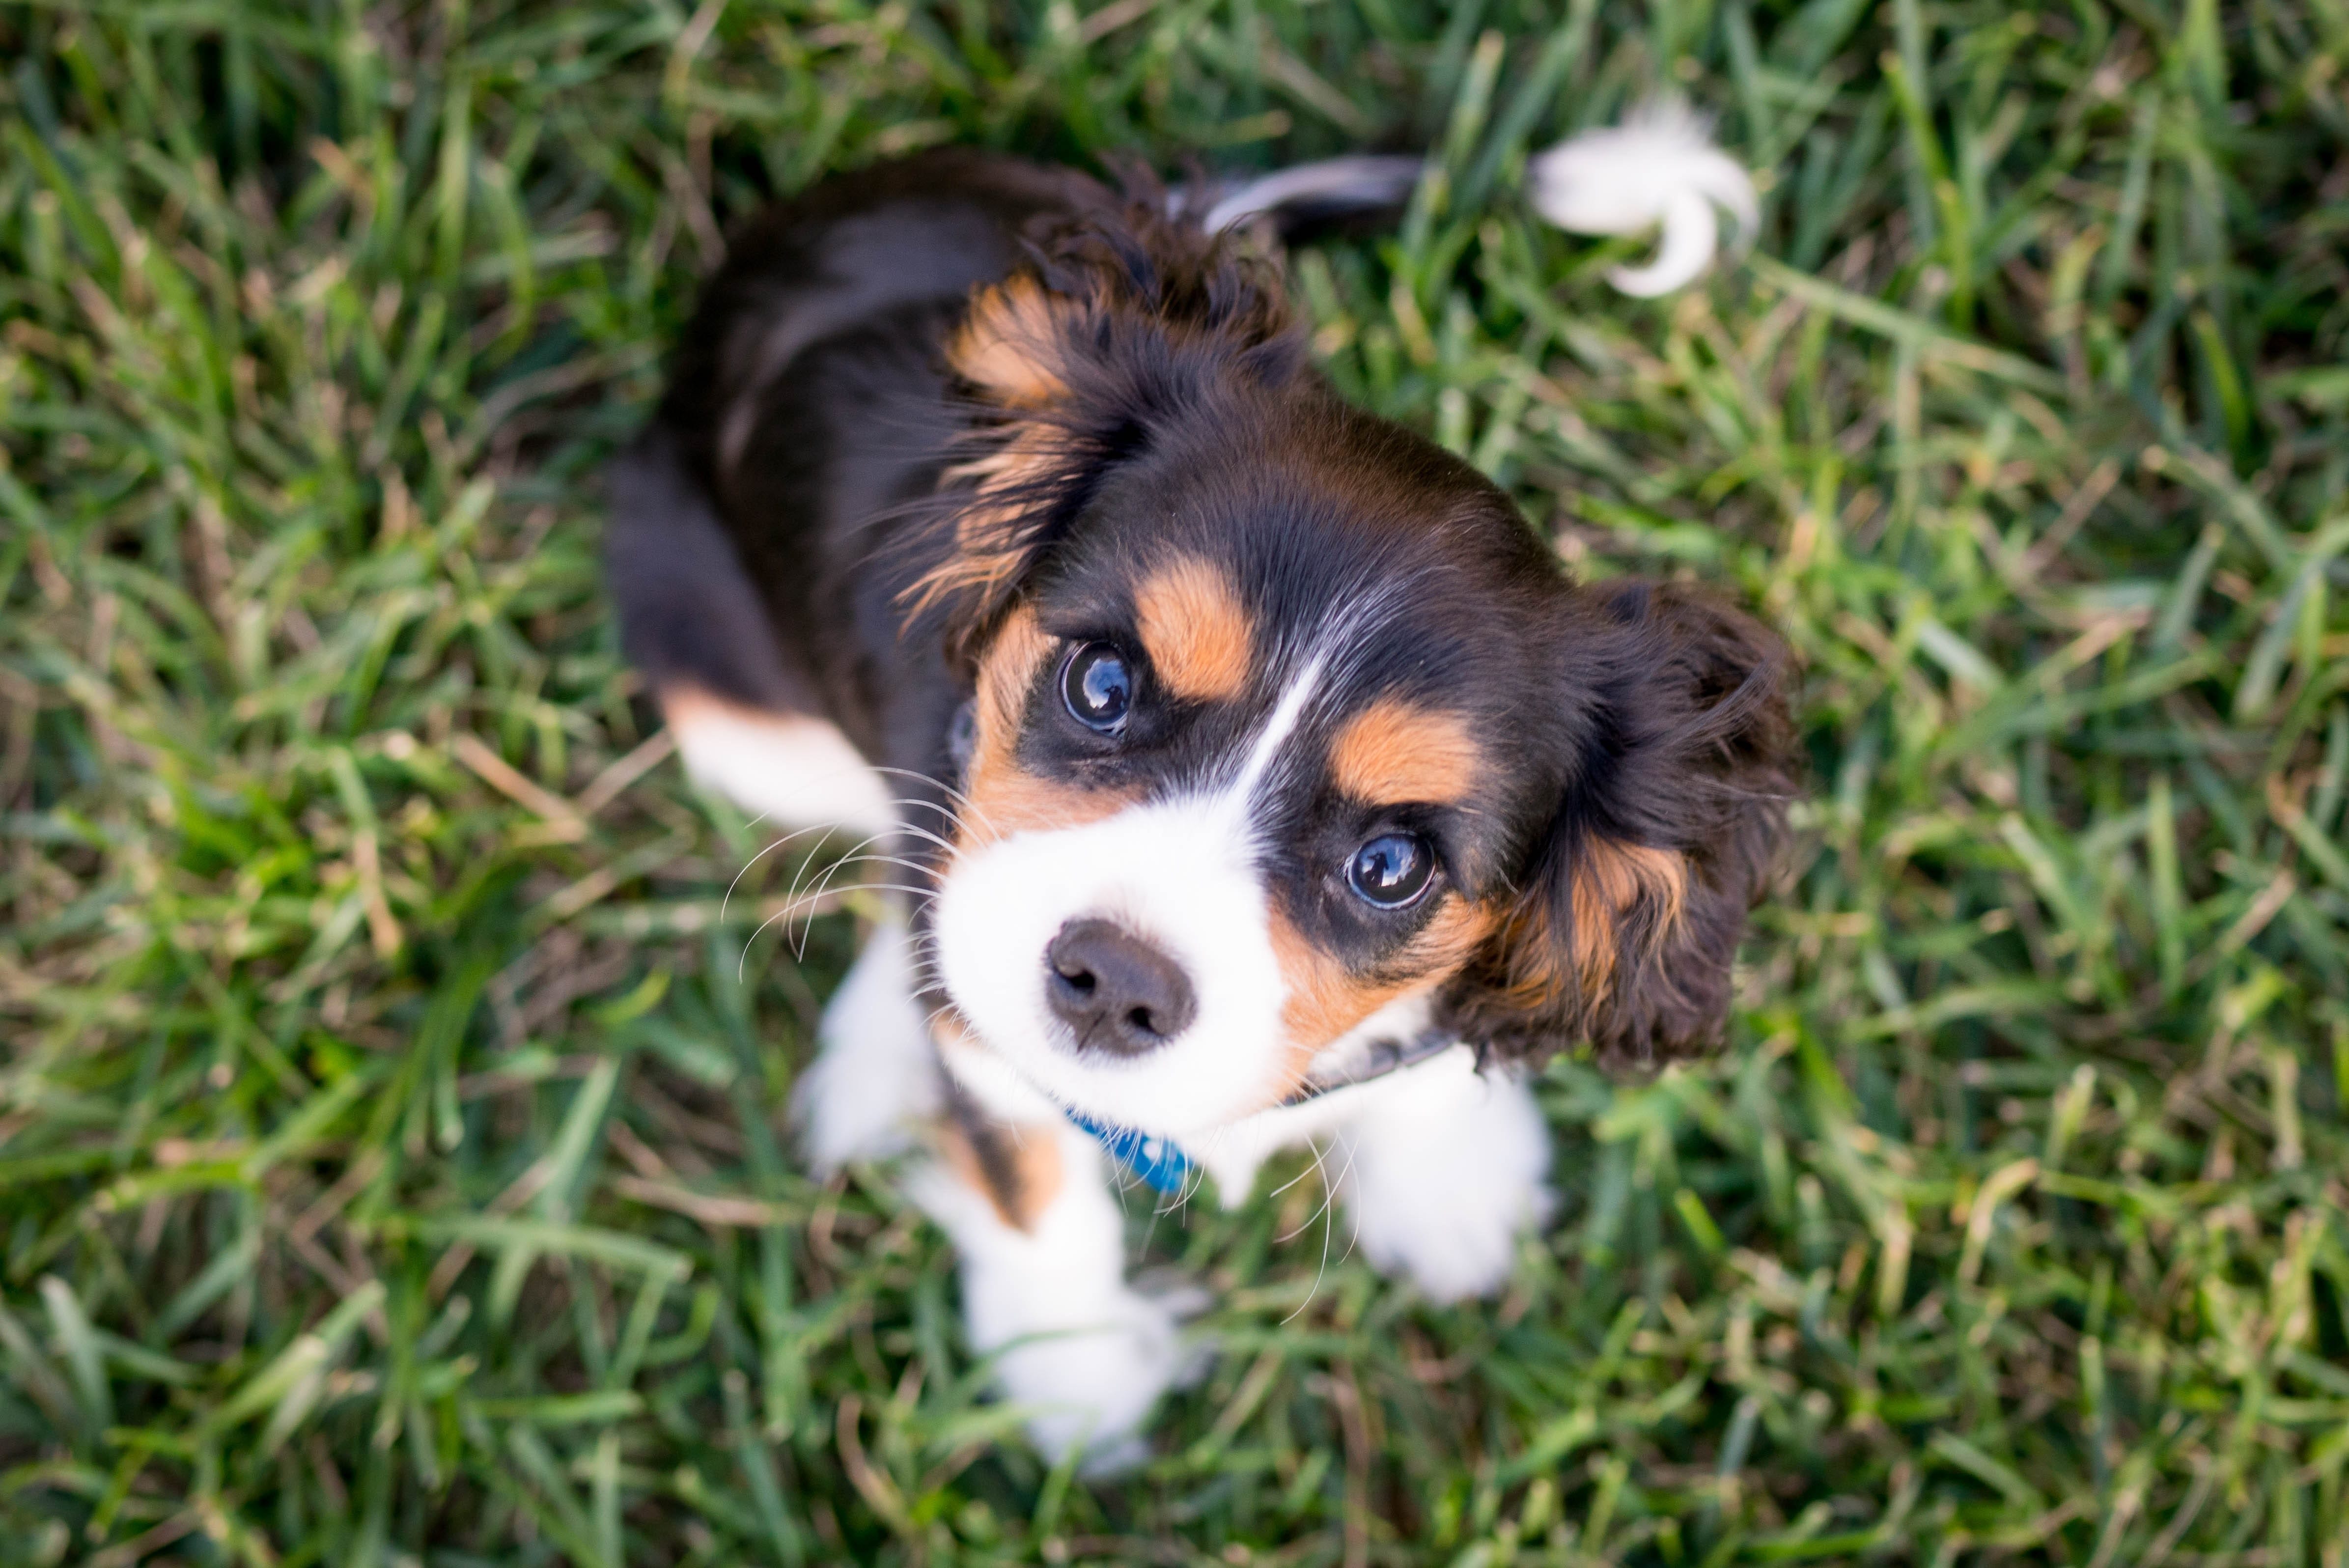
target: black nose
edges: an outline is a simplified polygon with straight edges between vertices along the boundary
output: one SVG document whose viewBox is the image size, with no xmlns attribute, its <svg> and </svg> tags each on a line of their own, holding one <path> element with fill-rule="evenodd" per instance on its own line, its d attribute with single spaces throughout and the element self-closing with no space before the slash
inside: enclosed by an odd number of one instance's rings
<svg viewBox="0 0 2349 1568">
<path fill-rule="evenodd" d="M 1067 923 L 1047 947 L 1047 1001 L 1055 1015 L 1071 1026 L 1078 1049 L 1133 1056 L 1161 1047 L 1181 1033 L 1195 1017 L 1196 998 L 1183 967 L 1158 948 L 1104 919 L 1085 917 Z"/>
</svg>

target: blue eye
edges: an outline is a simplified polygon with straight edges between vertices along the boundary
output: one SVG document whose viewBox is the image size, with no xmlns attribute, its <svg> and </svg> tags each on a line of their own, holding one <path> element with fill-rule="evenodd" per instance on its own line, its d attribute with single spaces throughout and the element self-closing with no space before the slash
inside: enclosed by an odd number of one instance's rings
<svg viewBox="0 0 2349 1568">
<path fill-rule="evenodd" d="M 1410 905 L 1424 892 L 1433 877 L 1435 855 L 1425 838 L 1416 835 L 1390 833 L 1379 836 L 1363 844 L 1355 853 L 1348 867 L 1348 881 L 1353 891 L 1366 902 L 1383 909 L 1397 909 Z"/>
<path fill-rule="evenodd" d="M 1071 714 L 1086 726 L 1103 734 L 1114 734 L 1123 729 L 1132 704 L 1133 681 L 1127 663 L 1114 648 L 1102 642 L 1081 644 L 1071 655 L 1061 676 L 1063 700 Z"/>
</svg>

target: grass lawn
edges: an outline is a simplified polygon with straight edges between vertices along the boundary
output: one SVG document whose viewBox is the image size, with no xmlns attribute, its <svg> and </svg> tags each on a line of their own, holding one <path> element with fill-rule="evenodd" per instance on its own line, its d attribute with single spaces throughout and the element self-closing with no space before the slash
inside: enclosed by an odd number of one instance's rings
<svg viewBox="0 0 2349 1568">
<path fill-rule="evenodd" d="M 2343 1568 L 2349 1546 L 2349 12 L 2339 0 L 1690 0 L 1661 5 L 1400 0 L 892 1 L 51 1 L 0 14 L 0 1564 L 1533 1563 L 1985 1563 Z M 1352 1258 L 1315 1181 L 1133 1224 L 1154 1262 L 1216 1285 L 1212 1372 L 1164 1409 L 1146 1470 L 1098 1485 L 1039 1462 L 961 1344 L 945 1243 L 876 1172 L 819 1186 L 790 1157 L 788 1092 L 874 894 L 841 883 L 769 926 L 824 868 L 772 856 L 723 897 L 764 838 L 687 785 L 624 667 L 597 582 L 597 466 L 645 413 L 668 343 L 730 218 L 825 171 L 945 140 L 1246 169 L 1365 146 L 1434 149 L 1434 168 L 1397 230 L 1294 258 L 1330 376 L 1493 473 L 1583 575 L 1693 573 L 1749 595 L 1800 649 L 1813 785 L 1784 891 L 1758 916 L 1726 1053 L 1645 1085 L 1550 1070 L 1562 1209 L 1500 1302 L 1432 1312 Z M 1641 248 L 1543 229 L 1518 196 L 1524 153 L 1672 85 L 1766 182 L 1759 246 L 1678 298 L 1627 301 L 1602 276 Z"/>
</svg>

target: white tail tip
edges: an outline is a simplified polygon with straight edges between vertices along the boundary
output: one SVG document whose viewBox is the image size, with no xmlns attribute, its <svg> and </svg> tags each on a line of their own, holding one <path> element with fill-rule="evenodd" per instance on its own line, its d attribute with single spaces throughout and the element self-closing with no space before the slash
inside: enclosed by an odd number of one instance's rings
<svg viewBox="0 0 2349 1568">
<path fill-rule="evenodd" d="M 1660 296 L 1684 286 L 1707 270 L 1720 244 L 1715 208 L 1726 210 L 1734 222 L 1740 244 L 1750 243 L 1758 225 L 1758 202 L 1749 173 L 1712 143 L 1702 122 L 1685 107 L 1669 100 L 1639 109 L 1621 127 L 1583 132 L 1536 157 L 1528 165 L 1528 193 L 1535 209 L 1550 223 L 1571 233 L 1623 236 L 1661 225 L 1661 239 L 1654 256 L 1644 266 L 1615 268 L 1608 278 L 1621 292 L 1642 297 Z"/>
</svg>

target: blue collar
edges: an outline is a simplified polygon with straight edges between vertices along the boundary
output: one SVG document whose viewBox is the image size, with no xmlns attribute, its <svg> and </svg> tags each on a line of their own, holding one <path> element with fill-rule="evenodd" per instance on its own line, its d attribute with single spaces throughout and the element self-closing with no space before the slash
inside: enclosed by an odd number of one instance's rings
<svg viewBox="0 0 2349 1568">
<path fill-rule="evenodd" d="M 1185 1153 L 1170 1140 L 1133 1128 L 1104 1125 L 1073 1109 L 1063 1108 L 1069 1120 L 1100 1143 L 1111 1157 L 1154 1190 L 1169 1197 L 1179 1194 L 1193 1164 Z"/>
<path fill-rule="evenodd" d="M 1194 1163 L 1171 1139 L 1137 1129 L 1102 1123 L 1072 1108 L 1063 1106 L 1068 1120 L 1099 1142 L 1111 1157 L 1152 1189 L 1169 1197 L 1180 1194 Z M 1382 1039 L 1371 1043 L 1363 1063 L 1351 1074 L 1338 1080 L 1302 1086 L 1274 1108 L 1287 1108 L 1331 1092 L 1384 1076 L 1433 1056 L 1459 1043 L 1450 1035 L 1432 1028 L 1407 1041 Z"/>
</svg>

